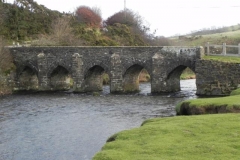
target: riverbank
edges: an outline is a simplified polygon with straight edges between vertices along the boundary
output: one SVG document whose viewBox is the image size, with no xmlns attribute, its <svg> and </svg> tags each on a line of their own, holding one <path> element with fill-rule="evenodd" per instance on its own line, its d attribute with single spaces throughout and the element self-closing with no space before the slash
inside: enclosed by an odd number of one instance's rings
<svg viewBox="0 0 240 160">
<path fill-rule="evenodd" d="M 232 91 L 230 96 L 225 97 L 211 98 L 204 98 L 187 100 L 179 103 L 176 107 L 176 111 L 178 115 L 192 115 L 205 114 L 224 113 L 240 113 L 240 100 L 239 102 L 240 96 L 240 89 L 238 89 L 233 91 Z"/>
<path fill-rule="evenodd" d="M 152 119 L 145 121 L 141 127 L 130 130 L 120 132 L 110 137 L 100 152 L 95 155 L 94 160 L 130 160 L 134 159 L 143 160 L 147 159 L 150 160 L 164 159 L 168 160 L 173 159 L 182 159 L 186 160 L 197 159 L 214 159 L 218 160 L 222 159 L 238 159 L 240 154 L 239 145 L 240 144 L 239 131 L 240 123 L 239 125 L 240 115 L 238 114 L 216 114 L 214 115 L 188 116 L 182 116 Z"/>
<path fill-rule="evenodd" d="M 95 155 L 94 160 L 107 160 L 144 159 L 152 160 L 159 159 L 205 159 L 237 159 L 240 153 L 239 146 L 240 141 L 238 128 L 240 127 L 239 121 L 240 119 L 240 112 L 240 105 L 239 101 L 240 97 L 240 88 L 231 93 L 231 95 L 227 97 L 213 98 L 204 98 L 188 100 L 179 103 L 176 108 L 177 114 L 180 115 L 208 114 L 209 115 L 193 116 L 182 116 L 152 119 L 145 121 L 141 127 L 126 131 L 119 132 L 110 137 L 100 152 Z M 227 114 L 211 114 L 213 113 L 229 113 Z"/>
</svg>

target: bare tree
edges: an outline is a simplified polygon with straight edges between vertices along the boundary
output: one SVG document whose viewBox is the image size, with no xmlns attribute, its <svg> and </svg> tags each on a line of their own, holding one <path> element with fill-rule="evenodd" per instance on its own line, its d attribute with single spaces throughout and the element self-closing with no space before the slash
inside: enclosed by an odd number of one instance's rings
<svg viewBox="0 0 240 160">
<path fill-rule="evenodd" d="M 39 40 L 33 43 L 33 45 L 55 45 L 59 46 L 60 45 L 64 46 L 75 45 L 82 45 L 83 43 L 83 41 L 79 39 L 75 36 L 73 32 L 73 28 L 70 25 L 71 21 L 71 17 L 69 16 L 63 16 L 65 17 L 56 18 L 58 19 L 54 20 L 51 26 L 51 33 L 47 35 L 41 35 L 39 36 Z"/>
<path fill-rule="evenodd" d="M 72 28 L 70 26 L 70 19 L 67 17 L 62 17 L 64 18 L 59 18 L 55 20 L 52 24 L 51 29 L 52 27 L 52 34 L 54 38 L 58 41 L 62 41 L 62 42 L 66 40 L 69 40 L 69 36 L 72 35 Z"/>
<path fill-rule="evenodd" d="M 96 7 L 93 7 L 91 8 L 94 13 L 95 13 L 100 17 L 102 17 L 102 13 L 100 8 L 95 6 Z"/>
</svg>

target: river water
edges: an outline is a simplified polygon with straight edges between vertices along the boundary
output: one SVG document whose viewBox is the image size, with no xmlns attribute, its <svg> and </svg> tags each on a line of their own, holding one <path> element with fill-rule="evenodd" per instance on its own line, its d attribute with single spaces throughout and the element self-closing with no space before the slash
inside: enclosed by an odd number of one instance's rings
<svg viewBox="0 0 240 160">
<path fill-rule="evenodd" d="M 163 95 L 150 95 L 150 83 L 144 83 L 140 85 L 141 92 L 137 94 L 123 95 L 115 95 L 109 94 L 109 88 L 107 85 L 100 96 L 93 96 L 89 94 L 55 93 L 45 93 L 17 94 L 9 96 L 0 97 L 0 160 L 89 160 L 98 152 L 105 143 L 108 137 L 117 132 L 128 129 L 140 126 L 142 122 L 146 119 L 157 117 L 175 116 L 175 105 L 180 101 L 191 98 L 196 98 L 195 94 L 196 92 L 195 80 L 182 80 L 181 85 L 182 92 Z"/>
</svg>

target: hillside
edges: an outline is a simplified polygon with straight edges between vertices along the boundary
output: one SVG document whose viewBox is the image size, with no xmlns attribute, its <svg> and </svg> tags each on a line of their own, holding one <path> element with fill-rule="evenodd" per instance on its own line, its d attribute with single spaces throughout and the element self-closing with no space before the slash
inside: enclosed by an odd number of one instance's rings
<svg viewBox="0 0 240 160">
<path fill-rule="evenodd" d="M 237 31 L 230 31 L 222 33 L 218 33 L 202 35 L 187 36 L 183 36 L 175 37 L 171 38 L 171 43 L 172 45 L 183 46 L 203 46 L 208 42 L 210 42 L 210 44 L 220 44 L 225 43 L 233 45 L 238 45 L 236 44 L 240 43 L 240 30 L 235 30 Z"/>
<path fill-rule="evenodd" d="M 101 10 L 98 8 L 92 8 L 85 6 L 80 6 L 72 13 L 62 13 L 50 9 L 32 0 L 15 0 L 13 4 L 2 1 L 0 1 L 0 37 L 3 37 L 10 44 L 25 44 L 39 46 L 68 46 L 72 45 L 91 46 L 129 46 L 170 45 L 167 39 L 163 37 L 158 37 L 151 33 L 149 26 L 146 26 L 142 17 L 138 14 L 128 9 L 120 11 L 116 11 L 116 13 L 106 19 L 101 18 Z"/>
</svg>

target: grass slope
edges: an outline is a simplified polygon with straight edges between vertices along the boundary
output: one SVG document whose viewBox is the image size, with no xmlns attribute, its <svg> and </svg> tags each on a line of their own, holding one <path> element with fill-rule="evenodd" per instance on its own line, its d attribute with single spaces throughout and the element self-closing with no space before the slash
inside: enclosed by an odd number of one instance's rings
<svg viewBox="0 0 240 160">
<path fill-rule="evenodd" d="M 214 115 L 187 116 L 183 116 L 146 120 L 140 128 L 120 132 L 110 137 L 110 142 L 106 143 L 102 150 L 94 156 L 93 160 L 157 160 L 161 159 L 168 160 L 204 160 L 208 159 L 215 160 L 224 160 L 228 159 L 235 160 L 239 159 L 240 151 L 240 129 L 239 131 L 240 123 L 240 114 L 218 114 Z"/>
<path fill-rule="evenodd" d="M 238 89 L 237 89 L 231 92 L 230 96 L 231 94 L 231 96 L 236 95 L 240 95 L 240 88 Z"/>
</svg>

